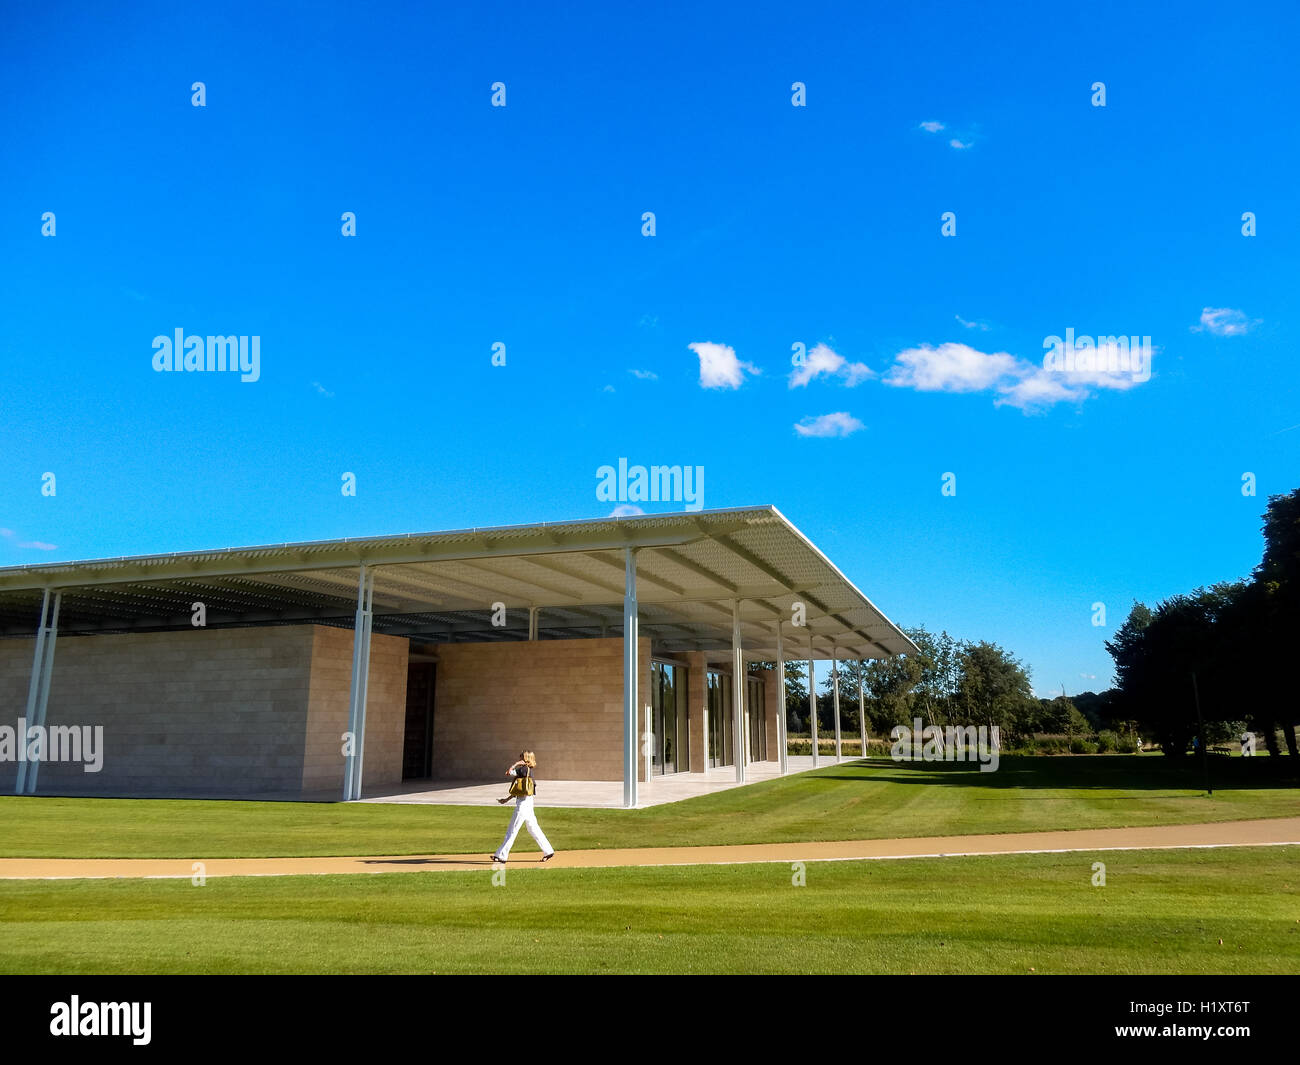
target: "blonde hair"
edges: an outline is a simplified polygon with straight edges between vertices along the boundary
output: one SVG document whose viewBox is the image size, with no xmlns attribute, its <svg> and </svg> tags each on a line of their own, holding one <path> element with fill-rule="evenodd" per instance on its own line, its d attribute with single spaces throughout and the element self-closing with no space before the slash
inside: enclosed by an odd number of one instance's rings
<svg viewBox="0 0 1300 1065">
<path fill-rule="evenodd" d="M 531 751 L 524 751 L 519 758 L 530 768 L 535 768 L 537 764 L 535 753 Z"/>
</svg>

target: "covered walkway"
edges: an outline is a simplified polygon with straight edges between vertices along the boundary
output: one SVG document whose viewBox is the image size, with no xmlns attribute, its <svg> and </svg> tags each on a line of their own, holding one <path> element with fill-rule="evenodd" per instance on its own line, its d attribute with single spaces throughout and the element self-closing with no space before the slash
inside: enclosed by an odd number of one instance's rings
<svg viewBox="0 0 1300 1065">
<path fill-rule="evenodd" d="M 32 732 L 102 729 L 107 754 L 91 780 L 74 759 L 34 755 L 0 767 L 0 788 L 19 794 L 171 795 L 316 798 L 323 787 L 345 801 L 490 802 L 496 786 L 476 783 L 494 774 L 501 748 L 520 744 L 551 752 L 545 767 L 560 777 L 542 793 L 542 804 L 647 807 L 789 772 L 786 760 L 785 663 L 806 661 L 808 688 L 830 675 L 834 739 L 840 742 L 840 665 L 916 651 L 906 635 L 774 507 L 765 506 L 201 551 L 0 568 L 0 700 L 20 709 L 18 726 Z M 411 665 L 428 667 L 424 706 L 412 705 Z M 653 671 L 681 669 L 689 691 Z"/>
</svg>

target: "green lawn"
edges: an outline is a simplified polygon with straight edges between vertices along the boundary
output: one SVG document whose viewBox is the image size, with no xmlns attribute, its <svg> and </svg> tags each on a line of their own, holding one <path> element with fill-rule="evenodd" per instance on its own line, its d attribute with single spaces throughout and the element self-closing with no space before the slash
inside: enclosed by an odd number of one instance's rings
<svg viewBox="0 0 1300 1065">
<path fill-rule="evenodd" d="M 845 764 L 665 806 L 636 811 L 545 809 L 545 781 L 540 790 L 542 824 L 557 849 L 782 842 L 1134 826 L 1289 816 L 1300 814 L 1300 791 L 1264 759 L 1215 759 L 1216 793 L 1207 797 L 1197 765 L 1147 756 L 1003 757 L 998 773 L 981 773 L 971 764 L 869 762 Z M 152 800 L 70 799 L 0 796 L 0 856 L 202 858 L 370 854 L 477 853 L 494 849 L 504 830 L 508 811 L 498 807 L 471 807 Z M 537 849 L 524 833 L 517 844 L 522 852 Z"/>
<path fill-rule="evenodd" d="M 1300 973 L 1300 846 L 1221 850 L 1146 851 L 808 863 L 805 887 L 794 887 L 790 864 L 611 869 L 509 869 L 504 886 L 493 887 L 490 872 L 211 879 L 201 888 L 182 881 L 0 881 L 0 973 L 567 973 L 860 972 L 893 973 Z M 1093 861 L 1106 863 L 1107 886 L 1091 886 Z"/>
</svg>

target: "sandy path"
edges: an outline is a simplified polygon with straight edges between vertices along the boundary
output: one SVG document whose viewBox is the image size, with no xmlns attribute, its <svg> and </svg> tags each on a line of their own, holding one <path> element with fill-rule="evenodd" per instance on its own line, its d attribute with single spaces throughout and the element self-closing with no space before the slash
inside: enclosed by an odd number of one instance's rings
<svg viewBox="0 0 1300 1065">
<path fill-rule="evenodd" d="M 545 868 L 572 868 L 878 859 L 1052 852 L 1300 844 L 1300 817 L 1205 824 L 896 839 L 691 847 L 561 851 Z M 201 860 L 207 877 L 451 871 L 486 871 L 492 868 L 487 849 L 478 855 L 435 855 L 166 860 L 146 859 L 0 859 L 0 879 L 127 878 L 191 878 L 198 873 L 193 864 Z M 536 852 L 520 852 L 510 861 L 510 868 L 537 867 L 541 858 Z"/>
</svg>

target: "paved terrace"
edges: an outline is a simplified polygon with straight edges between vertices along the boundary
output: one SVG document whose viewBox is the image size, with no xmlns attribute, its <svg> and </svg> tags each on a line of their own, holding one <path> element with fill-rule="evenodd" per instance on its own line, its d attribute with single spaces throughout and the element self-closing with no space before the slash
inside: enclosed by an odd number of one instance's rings
<svg viewBox="0 0 1300 1065">
<path fill-rule="evenodd" d="M 362 802 L 389 803 L 472 805 L 493 805 L 505 794 L 508 784 L 503 772 L 501 782 L 461 781 L 433 782 L 425 780 L 411 782 L 399 788 L 374 789 Z M 640 782 L 637 808 L 643 808 L 719 792 L 738 787 L 733 766 L 727 766 L 696 773 L 668 774 Z M 583 781 L 549 780 L 538 778 L 536 803 L 538 807 L 623 808 L 623 781 Z M 779 762 L 751 762 L 746 766 L 747 784 L 778 778 L 780 774 Z M 812 770 L 812 756 L 790 756 L 787 775 Z M 835 765 L 834 755 L 820 757 L 820 766 Z M 845 756 L 844 762 L 857 760 Z"/>
</svg>

